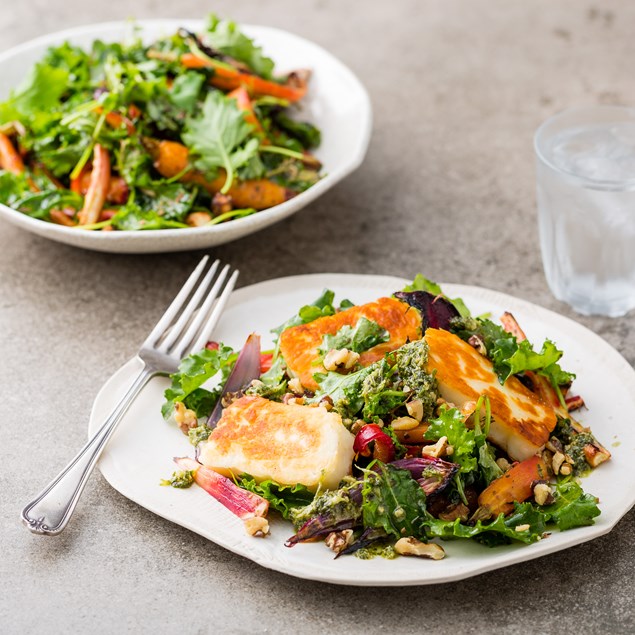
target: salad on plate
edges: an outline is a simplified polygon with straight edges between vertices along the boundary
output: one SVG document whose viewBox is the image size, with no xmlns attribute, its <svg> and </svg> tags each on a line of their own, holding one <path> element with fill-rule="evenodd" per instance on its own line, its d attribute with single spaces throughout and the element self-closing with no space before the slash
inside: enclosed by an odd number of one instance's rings
<svg viewBox="0 0 635 635">
<path fill-rule="evenodd" d="M 247 534 L 264 537 L 269 533 L 268 513 L 277 513 L 290 522 L 287 547 L 321 539 L 337 556 L 353 554 L 360 558 L 414 556 L 439 560 L 445 556 L 446 539 L 470 539 L 491 547 L 512 543 L 534 543 L 548 538 L 550 533 L 593 524 L 600 511 L 597 498 L 583 490 L 578 479 L 610 458 L 610 453 L 573 415 L 585 402 L 570 390 L 575 376 L 559 365 L 563 354 L 550 339 L 534 349 L 511 313 L 505 313 L 497 323 L 485 315 L 473 316 L 461 298 L 448 298 L 439 286 L 418 274 L 413 283 L 389 296 L 359 306 L 344 298 L 338 303 L 329 289 L 275 330 L 275 349 L 261 352 L 259 335 L 251 334 L 239 353 L 217 341 L 184 359 L 165 394 L 162 415 L 189 436 L 194 456 L 174 458 L 179 469 L 161 483 L 182 489 L 196 483 L 244 522 Z"/>
<path fill-rule="evenodd" d="M 279 76 L 267 54 L 234 23 L 211 15 L 201 33 L 182 30 L 148 44 L 137 38 L 129 42 L 95 42 L 89 51 L 67 43 L 50 48 L 19 87 L 0 106 L 0 202 L 36 219 L 79 229 L 102 231 L 200 227 L 224 223 L 281 204 L 312 186 L 321 178 L 322 165 L 310 151 L 320 144 L 320 130 L 310 123 L 301 121 L 301 104 L 309 86 L 310 70 L 302 69 Z"/>
</svg>

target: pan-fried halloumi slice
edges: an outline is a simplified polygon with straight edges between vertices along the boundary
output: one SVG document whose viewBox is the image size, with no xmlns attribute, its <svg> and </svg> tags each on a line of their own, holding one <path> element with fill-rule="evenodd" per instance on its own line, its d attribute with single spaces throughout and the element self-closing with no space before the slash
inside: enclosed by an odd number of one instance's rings
<svg viewBox="0 0 635 635">
<path fill-rule="evenodd" d="M 304 387 L 310 390 L 315 390 L 319 387 L 313 378 L 313 374 L 325 372 L 323 366 L 315 363 L 319 356 L 318 350 L 325 334 L 334 335 L 345 325 L 354 327 L 362 316 L 374 321 L 389 333 L 390 339 L 362 353 L 358 362 L 363 366 L 367 366 L 383 358 L 386 353 L 396 349 L 408 342 L 421 338 L 421 318 L 417 310 L 394 298 L 381 298 L 376 301 L 348 309 L 331 316 L 323 317 L 307 324 L 295 326 L 283 331 L 280 337 L 280 351 L 291 375 L 298 377 Z"/>
<path fill-rule="evenodd" d="M 248 473 L 258 481 L 272 479 L 279 483 L 292 485 L 300 482 L 313 491 L 320 487 L 335 489 L 343 477 L 350 473 L 353 457 L 353 436 L 343 425 L 340 416 L 323 408 L 273 402 L 258 396 L 244 396 L 225 408 L 221 418 L 207 441 L 201 444 L 199 459 L 203 464 L 225 475 Z"/>
<path fill-rule="evenodd" d="M 513 376 L 501 385 L 490 361 L 457 336 L 447 331 L 429 328 L 424 337 L 429 346 L 429 369 L 435 371 L 440 393 L 444 399 L 460 408 L 470 401 L 475 401 L 483 394 L 488 396 L 491 404 L 492 420 L 488 438 L 495 444 L 503 449 L 515 460 L 523 460 L 529 458 L 544 446 L 556 424 L 556 415 L 552 408 L 543 402 Z"/>
</svg>

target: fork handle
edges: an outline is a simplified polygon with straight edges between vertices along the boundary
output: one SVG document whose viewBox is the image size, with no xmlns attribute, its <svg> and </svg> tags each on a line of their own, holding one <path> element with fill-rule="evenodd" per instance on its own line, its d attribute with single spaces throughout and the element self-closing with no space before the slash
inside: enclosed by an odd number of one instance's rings
<svg viewBox="0 0 635 635">
<path fill-rule="evenodd" d="M 88 442 L 61 473 L 31 502 L 22 511 L 21 518 L 31 532 L 43 535 L 56 535 L 62 532 L 68 523 L 90 475 L 105 446 L 133 400 L 150 378 L 158 373 L 145 364 L 132 384 L 99 430 Z"/>
</svg>

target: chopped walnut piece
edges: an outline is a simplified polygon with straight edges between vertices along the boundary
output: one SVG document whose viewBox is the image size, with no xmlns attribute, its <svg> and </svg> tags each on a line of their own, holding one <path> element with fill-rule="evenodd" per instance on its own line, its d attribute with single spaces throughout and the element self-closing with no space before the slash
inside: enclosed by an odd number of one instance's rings
<svg viewBox="0 0 635 635">
<path fill-rule="evenodd" d="M 428 445 L 423 447 L 421 452 L 423 456 L 427 456 L 437 458 L 445 454 L 448 444 L 447 442 L 448 440 L 446 436 L 442 436 L 436 443 L 432 445 Z"/>
<path fill-rule="evenodd" d="M 255 516 L 244 520 L 244 524 L 247 534 L 251 536 L 262 537 L 266 536 L 269 532 L 269 525 L 267 519 L 263 517 L 259 516 Z"/>
<path fill-rule="evenodd" d="M 326 546 L 328 547 L 337 554 L 338 554 L 351 544 L 353 539 L 353 530 L 349 529 L 329 533 L 326 538 L 325 541 Z"/>
<path fill-rule="evenodd" d="M 433 543 L 424 543 L 413 537 L 405 537 L 398 540 L 395 545 L 395 550 L 398 554 L 406 556 L 413 556 L 427 558 L 435 560 L 439 560 L 445 558 L 445 551 L 440 545 Z"/>
<path fill-rule="evenodd" d="M 198 420 L 195 412 L 186 408 L 182 402 L 176 402 L 174 408 L 174 418 L 178 426 L 184 434 L 188 434 L 189 430 L 198 426 Z"/>
</svg>

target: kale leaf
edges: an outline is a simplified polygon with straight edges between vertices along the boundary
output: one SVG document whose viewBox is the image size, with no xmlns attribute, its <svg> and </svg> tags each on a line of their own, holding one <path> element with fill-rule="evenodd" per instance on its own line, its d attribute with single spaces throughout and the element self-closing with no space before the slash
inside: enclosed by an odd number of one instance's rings
<svg viewBox="0 0 635 635">
<path fill-rule="evenodd" d="M 554 522 L 561 531 L 576 527 L 594 524 L 594 518 L 601 514 L 597 504 L 598 500 L 595 496 L 585 493 L 579 484 L 572 480 L 562 480 L 556 484 L 556 495 L 554 503 L 543 508 L 547 514 L 549 519 Z"/>
<path fill-rule="evenodd" d="M 301 484 L 289 485 L 278 483 L 272 480 L 266 480 L 259 483 L 251 476 L 247 474 L 243 474 L 236 478 L 236 483 L 242 488 L 259 495 L 269 501 L 271 507 L 279 512 L 285 519 L 289 519 L 292 511 L 309 505 L 314 500 L 314 494 Z"/>
<path fill-rule="evenodd" d="M 475 453 L 476 449 L 476 432 L 466 427 L 463 416 L 457 408 L 446 408 L 440 410 L 439 417 L 430 421 L 429 427 L 425 434 L 425 438 L 432 441 L 436 441 L 445 436 L 453 449 L 451 460 L 460 466 L 460 472 L 465 473 L 471 472 L 477 469 L 478 463 Z"/>
<path fill-rule="evenodd" d="M 487 356 L 492 363 L 502 385 L 510 376 L 530 370 L 535 371 L 549 379 L 554 386 L 569 384 L 576 376 L 563 370 L 557 363 L 563 354 L 549 339 L 544 342 L 540 353 L 536 353 L 528 340 L 518 342 L 516 337 L 488 319 L 478 318 L 464 318 L 453 321 L 452 332 L 466 341 L 475 334 L 484 344 L 487 351 Z"/>
<path fill-rule="evenodd" d="M 340 328 L 336 334 L 332 335 L 328 334 L 324 335 L 322 343 L 318 350 L 323 355 L 334 349 L 347 349 L 359 353 L 363 352 L 373 347 L 390 339 L 390 335 L 385 329 L 375 322 L 370 320 L 364 316 L 361 316 L 354 328 L 346 324 Z"/>
<path fill-rule="evenodd" d="M 172 382 L 170 387 L 164 393 L 165 401 L 162 407 L 162 414 L 166 420 L 172 415 L 175 402 L 183 402 L 186 407 L 195 411 L 197 417 L 208 415 L 217 401 L 223 386 L 231 371 L 237 357 L 232 348 L 221 344 L 216 350 L 204 349 L 190 355 L 182 360 L 177 373 L 171 375 Z M 203 389 L 202 384 L 220 374 L 219 384 L 212 390 Z"/>
</svg>

